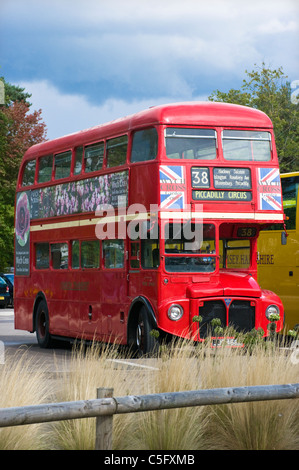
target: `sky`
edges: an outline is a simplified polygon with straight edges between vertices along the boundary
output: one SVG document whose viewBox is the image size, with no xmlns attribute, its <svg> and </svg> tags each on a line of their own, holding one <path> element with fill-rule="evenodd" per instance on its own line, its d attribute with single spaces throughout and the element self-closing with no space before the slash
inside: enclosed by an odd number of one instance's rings
<svg viewBox="0 0 299 470">
<path fill-rule="evenodd" d="M 47 127 L 47 137 L 51 139 L 106 122 L 163 103 L 207 100 L 214 90 L 227 91 L 232 88 L 240 89 L 246 76 L 245 70 L 251 71 L 264 63 L 271 69 L 281 67 L 291 83 L 299 78 L 299 0 L 155 0 L 0 0 L 0 74 L 8 82 L 25 88 L 26 92 L 31 93 L 32 109 L 41 109 L 43 119 Z"/>
</svg>

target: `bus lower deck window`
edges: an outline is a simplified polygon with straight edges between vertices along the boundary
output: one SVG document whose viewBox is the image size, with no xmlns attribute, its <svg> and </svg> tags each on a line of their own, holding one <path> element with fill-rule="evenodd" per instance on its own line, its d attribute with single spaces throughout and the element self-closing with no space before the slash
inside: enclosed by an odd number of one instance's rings
<svg viewBox="0 0 299 470">
<path fill-rule="evenodd" d="M 99 268 L 100 244 L 99 246 L 99 240 L 92 240 L 88 241 L 82 241 L 81 246 L 81 268 Z"/>
<path fill-rule="evenodd" d="M 36 256 L 35 261 L 35 265 L 36 269 L 48 269 L 49 267 L 49 243 L 37 243 L 35 246 L 35 252 Z"/>
<path fill-rule="evenodd" d="M 66 243 L 54 243 L 56 244 L 51 244 L 51 258 L 52 268 L 55 269 L 67 269 L 68 267 L 68 244 Z"/>
<path fill-rule="evenodd" d="M 102 242 L 103 252 L 104 263 L 104 267 L 109 269 L 122 268 L 124 267 L 124 240 L 106 240 Z"/>
</svg>

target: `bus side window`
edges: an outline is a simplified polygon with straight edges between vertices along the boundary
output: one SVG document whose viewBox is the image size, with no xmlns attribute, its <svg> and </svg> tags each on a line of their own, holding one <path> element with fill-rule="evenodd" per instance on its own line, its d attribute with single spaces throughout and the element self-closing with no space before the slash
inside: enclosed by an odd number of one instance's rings
<svg viewBox="0 0 299 470">
<path fill-rule="evenodd" d="M 72 155 L 71 151 L 68 151 L 55 155 L 55 168 L 54 172 L 56 181 L 58 179 L 60 179 L 65 178 L 70 176 L 71 162 Z"/>
<path fill-rule="evenodd" d="M 67 269 L 68 267 L 68 244 L 66 243 L 57 243 L 55 244 L 51 244 L 51 260 L 52 268 L 55 269 Z"/>
<path fill-rule="evenodd" d="M 124 266 L 124 240 L 104 240 L 102 243 L 103 255 L 104 267 L 108 269 L 123 268 Z"/>
<path fill-rule="evenodd" d="M 91 240 L 89 241 L 82 241 L 81 246 L 81 268 L 99 268 L 99 262 L 100 248 L 99 241 L 97 240 Z"/>
<path fill-rule="evenodd" d="M 77 175 L 81 174 L 82 168 L 83 149 L 83 147 L 77 147 L 75 150 L 75 158 L 73 174 L 76 175 Z"/>
<path fill-rule="evenodd" d="M 140 266 L 140 244 L 139 240 L 135 241 L 131 241 L 130 244 L 130 267 L 133 268 L 137 268 L 137 270 Z"/>
<path fill-rule="evenodd" d="M 121 165 L 126 163 L 127 147 L 128 143 L 128 139 L 127 134 L 107 141 L 107 147 L 106 151 L 107 159 L 107 167 L 113 167 Z"/>
<path fill-rule="evenodd" d="M 23 173 L 22 182 L 22 186 L 26 186 L 33 185 L 34 183 L 35 178 L 36 160 L 31 160 L 26 163 Z"/>
<path fill-rule="evenodd" d="M 101 169 L 103 164 L 104 150 L 104 144 L 103 142 L 85 147 L 85 153 L 84 157 L 85 165 L 85 173 L 90 172 L 97 171 Z"/>
<path fill-rule="evenodd" d="M 134 133 L 133 138 L 131 157 L 131 162 L 138 162 L 152 160 L 156 158 L 157 151 L 158 145 L 158 136 L 157 132 L 155 128 L 152 128 L 143 130 Z"/>
<path fill-rule="evenodd" d="M 160 263 L 160 258 L 159 245 L 158 240 L 146 240 L 142 239 L 141 242 L 141 264 L 142 268 L 147 269 L 153 269 L 158 267 Z"/>
<path fill-rule="evenodd" d="M 35 265 L 36 269 L 48 269 L 49 267 L 49 243 L 36 243 L 35 248 Z"/>
<path fill-rule="evenodd" d="M 52 177 L 53 157 L 53 155 L 49 155 L 40 158 L 39 162 L 38 179 L 38 183 L 41 183 L 50 181 Z"/>
<path fill-rule="evenodd" d="M 73 242 L 72 240 L 72 269 L 79 269 L 80 267 L 80 245 L 78 240 L 74 240 Z"/>
</svg>

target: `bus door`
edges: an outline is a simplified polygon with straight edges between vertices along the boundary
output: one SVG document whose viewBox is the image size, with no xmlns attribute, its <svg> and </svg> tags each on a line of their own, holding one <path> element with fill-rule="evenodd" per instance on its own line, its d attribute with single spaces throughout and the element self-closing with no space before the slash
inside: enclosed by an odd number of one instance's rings
<svg viewBox="0 0 299 470">
<path fill-rule="evenodd" d="M 146 221 L 141 223 L 139 228 L 140 232 L 138 237 L 131 237 L 129 240 L 129 248 L 128 271 L 128 295 L 131 300 L 141 295 L 145 296 L 149 300 L 157 298 L 157 269 L 160 264 L 160 254 L 158 234 L 158 226 L 150 226 L 150 222 Z"/>
<path fill-rule="evenodd" d="M 76 290 L 76 298 L 79 304 L 79 317 L 80 319 L 78 323 L 79 332 L 81 332 L 86 339 L 99 339 L 102 332 L 101 298 L 101 282 L 100 259 L 100 242 L 98 239 L 94 240 L 90 239 L 91 240 L 82 240 L 80 244 L 80 265 L 79 278 L 77 275 L 77 282 L 75 286 Z M 79 248 L 79 241 L 78 243 L 78 250 Z"/>
<path fill-rule="evenodd" d="M 128 301 L 126 266 L 126 242 L 122 239 L 111 239 L 109 240 L 102 240 L 102 255 L 101 278 L 101 287 L 102 331 L 104 335 L 104 339 L 109 340 L 114 339 L 117 343 L 122 342 L 126 336 L 125 315 L 126 308 Z"/>
</svg>

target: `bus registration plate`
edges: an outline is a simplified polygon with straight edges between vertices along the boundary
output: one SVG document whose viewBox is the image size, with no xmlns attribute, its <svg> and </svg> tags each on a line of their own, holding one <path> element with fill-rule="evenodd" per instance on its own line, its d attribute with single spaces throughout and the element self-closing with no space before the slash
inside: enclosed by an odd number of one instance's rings
<svg viewBox="0 0 299 470">
<path fill-rule="evenodd" d="M 212 348 L 221 347 L 219 346 L 234 347 L 244 347 L 244 344 L 237 341 L 237 339 L 232 337 L 233 338 L 216 338 L 212 339 L 211 346 Z"/>
</svg>

